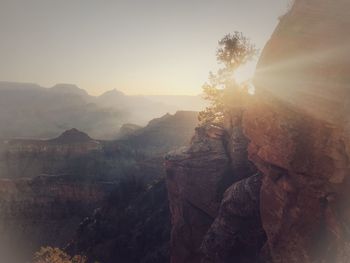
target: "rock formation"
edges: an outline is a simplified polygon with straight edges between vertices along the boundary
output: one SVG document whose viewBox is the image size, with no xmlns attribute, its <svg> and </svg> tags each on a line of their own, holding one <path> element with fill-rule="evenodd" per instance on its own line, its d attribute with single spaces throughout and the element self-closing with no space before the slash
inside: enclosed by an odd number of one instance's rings
<svg viewBox="0 0 350 263">
<path fill-rule="evenodd" d="M 169 200 L 172 217 L 171 256 L 171 263 L 190 262 L 229 262 L 237 251 L 241 257 L 242 262 L 253 262 L 257 257 L 257 253 L 262 245 L 265 237 L 260 223 L 259 208 L 260 175 L 254 175 L 255 168 L 248 160 L 247 146 L 248 142 L 243 134 L 241 123 L 243 110 L 240 106 L 232 109 L 225 119 L 225 127 L 205 126 L 197 128 L 190 146 L 171 153 L 166 157 L 167 177 L 167 184 L 169 195 Z M 253 246 L 255 251 L 250 251 Z M 251 244 L 248 240 L 254 240 Z"/>
<path fill-rule="evenodd" d="M 89 217 L 84 220 L 67 248 L 68 252 L 72 254 L 85 254 L 93 263 L 94 261 L 109 263 L 117 262 L 138 263 L 165 263 L 169 261 L 170 219 L 165 182 L 162 178 L 159 182 L 146 185 L 131 180 L 124 182 L 117 188 L 113 192 L 106 202 Z"/>
<path fill-rule="evenodd" d="M 218 214 L 215 220 L 209 229 L 202 243 L 201 249 L 204 255 L 202 262 L 212 263 L 213 262 L 231 262 L 234 260 L 237 262 L 247 263 L 258 262 L 260 258 L 260 250 L 265 241 L 265 235 L 261 225 L 259 209 L 259 195 L 261 184 L 261 176 L 258 174 L 242 180 L 234 184 L 226 191 Z"/>
<path fill-rule="evenodd" d="M 77 229 L 82 219 L 87 216 L 95 209 L 100 206 L 104 199 L 112 189 L 113 184 L 103 183 L 89 183 L 70 181 L 64 178 L 57 176 L 44 176 L 33 179 L 20 179 L 14 180 L 0 179 L 0 244 L 1 260 L 8 263 L 26 262 L 32 255 L 36 251 L 42 246 L 54 246 L 63 247 L 69 242 L 72 237 L 72 233 Z"/>
<path fill-rule="evenodd" d="M 279 25 L 266 46 L 259 61 L 255 81 L 256 93 L 240 110 L 237 106 L 226 113 L 224 129 L 198 131 L 190 147 L 177 154 L 172 154 L 167 158 L 169 199 L 172 217 L 171 263 L 210 262 L 220 263 L 233 262 L 312 263 L 345 263 L 350 261 L 350 246 L 349 231 L 350 219 L 349 186 L 350 128 L 348 119 L 350 92 L 349 88 L 350 2 L 343 0 L 296 0 L 290 11 L 282 17 Z M 260 175 L 253 176 L 255 168 Z M 232 105 L 237 105 L 237 101 L 232 101 Z"/>
<path fill-rule="evenodd" d="M 105 263 L 120 261 L 125 262 L 164 263 L 169 259 L 170 219 L 166 188 L 164 178 L 163 156 L 167 151 L 186 145 L 190 138 L 197 121 L 197 112 L 182 112 L 172 115 L 168 114 L 149 123 L 149 125 L 122 139 L 114 141 L 97 141 L 77 129 L 72 129 L 51 140 L 8 140 L 0 145 L 0 177 L 6 177 L 0 180 L 0 261 L 6 259 L 6 263 L 21 263 L 29 261 L 33 253 L 42 246 L 57 246 L 64 248 L 69 244 L 68 249 L 71 254 L 80 253 L 88 255 L 90 259 Z"/>
<path fill-rule="evenodd" d="M 264 252 L 270 254 L 272 262 L 297 262 L 308 263 L 312 262 L 337 263 L 348 262 L 350 257 L 348 233 L 349 219 L 349 157 L 348 102 L 350 98 L 349 86 L 349 63 L 348 59 L 350 39 L 348 30 L 350 23 L 349 14 L 350 2 L 341 0 L 331 1 L 326 0 L 316 1 L 296 0 L 290 12 L 284 16 L 264 51 L 259 64 L 255 83 L 258 95 L 255 102 L 246 111 L 243 120 L 245 132 L 250 141 L 249 150 L 249 157 L 263 174 L 263 180 L 261 192 L 261 216 L 264 229 L 267 235 L 267 244 Z"/>
<path fill-rule="evenodd" d="M 179 262 L 199 262 L 201 256 L 199 252 L 199 248 L 206 232 L 212 223 L 218 211 L 223 192 L 231 184 L 233 179 L 230 176 L 230 164 L 223 141 L 225 135 L 224 130 L 218 127 L 203 127 L 197 129 L 196 134 L 189 148 L 184 148 L 170 154 L 166 157 L 167 175 L 167 184 L 169 195 L 170 208 L 172 216 L 171 257 L 171 262 L 175 263 Z"/>
<path fill-rule="evenodd" d="M 97 153 L 102 153 L 103 146 L 101 142 L 92 139 L 86 134 L 76 129 L 73 129 L 63 132 L 59 137 L 49 140 L 20 140 L 20 139 L 4 141 L 0 147 L 0 177 L 6 178 L 35 177 L 42 174 L 62 174 L 73 173 L 78 169 L 72 168 L 79 165 L 84 166 L 88 165 L 88 162 L 82 163 L 81 160 L 83 159 L 92 161 Z"/>
<path fill-rule="evenodd" d="M 149 155 L 149 154 L 156 155 L 163 155 L 164 153 L 173 149 L 180 145 L 187 145 L 193 135 L 193 131 L 197 125 L 198 121 L 198 112 L 190 111 L 178 111 L 174 114 L 166 114 L 159 118 L 156 118 L 150 121 L 146 127 L 137 130 L 128 136 L 120 138 L 121 141 L 126 141 L 127 145 Z"/>
</svg>

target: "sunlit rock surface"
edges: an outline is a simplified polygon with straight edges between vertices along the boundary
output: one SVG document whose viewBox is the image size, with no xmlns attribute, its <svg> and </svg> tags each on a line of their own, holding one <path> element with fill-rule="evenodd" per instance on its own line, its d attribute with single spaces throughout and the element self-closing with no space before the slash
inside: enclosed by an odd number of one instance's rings
<svg viewBox="0 0 350 263">
<path fill-rule="evenodd" d="M 340 0 L 296 0 L 288 13 L 282 17 L 280 23 L 262 53 L 258 66 L 255 81 L 256 93 L 238 115 L 237 110 L 229 112 L 224 126 L 225 139 L 216 138 L 223 146 L 212 148 L 209 134 L 202 136 L 199 144 L 194 140 L 189 149 L 184 149 L 167 161 L 169 195 L 173 227 L 171 248 L 172 252 L 171 262 L 219 262 L 328 263 L 345 263 L 350 261 L 350 179 L 350 163 L 349 159 L 350 141 L 349 119 L 350 83 L 350 1 Z M 227 190 L 222 201 L 212 202 L 218 181 L 227 167 L 232 180 L 225 185 Z M 247 159 L 253 162 L 261 175 L 261 189 L 249 175 L 252 168 Z M 247 232 L 243 223 L 254 218 L 255 222 L 249 229 L 255 231 Z M 194 147 L 200 150 L 199 158 L 190 149 Z M 266 242 L 260 251 L 266 232 Z M 207 209 L 213 204 L 214 210 Z M 242 257 L 245 253 L 251 257 Z M 241 171 L 235 174 L 234 169 Z M 201 250 L 197 249 L 201 242 Z"/>
<path fill-rule="evenodd" d="M 349 32 L 350 20 L 349 16 L 350 2 L 346 0 L 296 0 L 290 11 L 282 17 L 280 22 L 272 37 L 263 51 L 257 68 L 256 81 L 258 92 L 263 90 L 273 96 L 300 109 L 317 118 L 330 122 L 335 122 L 347 117 L 349 109 L 349 103 L 345 98 L 350 96 L 349 86 L 350 78 L 349 58 L 350 44 L 350 36 Z"/>
<path fill-rule="evenodd" d="M 249 148 L 249 157 L 263 174 L 263 181 L 260 196 L 260 204 L 263 227 L 267 235 L 267 243 L 262 254 L 267 255 L 272 262 L 305 263 L 317 262 L 326 263 L 344 263 L 350 261 L 350 249 L 349 228 L 350 224 L 349 179 L 349 147 L 350 143 L 348 121 L 350 92 L 349 88 L 350 80 L 350 30 L 350 2 L 341 0 L 319 0 L 315 1 L 296 0 L 290 12 L 284 16 L 268 44 L 264 50 L 259 64 L 255 83 L 257 91 L 256 100 L 246 111 L 243 118 L 244 131 L 250 141 Z"/>
</svg>

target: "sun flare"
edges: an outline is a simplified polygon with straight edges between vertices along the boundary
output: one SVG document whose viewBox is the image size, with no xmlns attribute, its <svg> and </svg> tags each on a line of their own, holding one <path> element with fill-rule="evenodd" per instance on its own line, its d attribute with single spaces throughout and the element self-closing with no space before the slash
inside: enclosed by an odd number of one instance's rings
<svg viewBox="0 0 350 263">
<path fill-rule="evenodd" d="M 238 69 L 237 70 L 234 74 L 234 77 L 236 81 L 240 84 L 253 79 L 255 72 L 256 62 L 251 62 L 244 65 Z"/>
</svg>

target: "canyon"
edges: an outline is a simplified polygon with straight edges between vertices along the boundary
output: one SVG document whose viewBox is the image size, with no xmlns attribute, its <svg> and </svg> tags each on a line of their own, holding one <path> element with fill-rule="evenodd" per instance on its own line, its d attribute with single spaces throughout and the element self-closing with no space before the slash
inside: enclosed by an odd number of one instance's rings
<svg viewBox="0 0 350 263">
<path fill-rule="evenodd" d="M 348 59 L 350 38 L 348 27 L 350 23 L 348 13 L 350 2 L 341 0 L 329 1 L 296 0 L 290 10 L 283 17 L 263 51 L 258 64 L 254 82 L 255 96 L 244 94 L 230 98 L 222 127 L 209 126 L 198 129 L 189 147 L 169 154 L 166 159 L 168 191 L 172 221 L 171 244 L 171 263 L 191 262 L 261 262 L 286 263 L 301 262 L 344 263 L 349 261 L 349 163 L 349 63 Z"/>
<path fill-rule="evenodd" d="M 243 91 L 227 93 L 222 124 L 197 124 L 197 112 L 181 111 L 154 119 L 144 127 L 133 124 L 124 124 L 119 139 L 108 141 L 95 139 L 76 129 L 68 130 L 52 140 L 4 140 L 0 145 L 0 252 L 8 257 L 7 263 L 18 263 L 43 245 L 59 246 L 69 253 L 87 255 L 89 262 L 158 263 L 348 263 L 350 256 L 350 230 L 349 178 L 350 166 L 349 77 L 350 17 L 347 13 L 350 8 L 349 0 L 295 0 L 289 11 L 281 17 L 279 24 L 261 54 L 254 79 L 254 95 Z M 116 90 L 101 97 L 105 104 L 113 104 L 112 96 L 120 96 Z"/>
<path fill-rule="evenodd" d="M 138 254 L 132 253 L 134 263 L 148 254 L 151 263 L 156 256 L 162 263 L 168 256 L 168 245 L 170 226 L 166 189 L 164 181 L 163 155 L 170 150 L 187 144 L 197 123 L 197 112 L 181 111 L 172 115 L 167 114 L 160 118 L 150 121 L 148 125 L 131 132 L 118 140 L 109 141 L 95 140 L 85 133 L 76 129 L 67 130 L 54 139 L 44 140 L 15 139 L 2 141 L 0 157 L 0 251 L 2 258 L 7 263 L 20 263 L 30 261 L 35 251 L 44 246 L 51 246 L 78 252 L 82 251 L 97 260 L 105 259 L 109 260 L 116 259 L 115 255 L 108 257 L 107 251 L 111 244 L 110 240 L 116 240 L 118 245 L 123 244 L 125 248 L 133 244 L 138 244 Z M 136 225 L 140 229 L 134 232 L 135 240 L 129 239 L 125 240 L 126 231 L 132 230 Z M 148 228 L 149 236 L 144 237 L 143 241 L 137 241 L 143 226 Z M 85 248 L 98 247 L 98 253 L 88 253 Z M 149 244 L 149 250 L 141 250 L 142 244 Z M 119 220 L 122 224 L 120 228 L 113 224 Z M 127 259 L 124 252 L 120 257 Z M 102 250 L 103 244 L 107 244 Z"/>
<path fill-rule="evenodd" d="M 119 131 L 122 125 L 126 123 L 136 124 L 140 126 L 146 126 L 150 120 L 160 117 L 167 113 L 174 114 L 178 111 L 199 111 L 207 104 L 201 96 L 154 96 L 128 95 L 115 89 L 106 92 L 98 96 L 90 95 L 83 89 L 71 84 L 57 84 L 49 88 L 43 87 L 36 84 L 0 81 L 0 139 L 44 139 L 57 137 L 66 130 L 74 128 L 84 131 L 94 138 L 102 140 L 113 140 L 120 137 Z"/>
</svg>

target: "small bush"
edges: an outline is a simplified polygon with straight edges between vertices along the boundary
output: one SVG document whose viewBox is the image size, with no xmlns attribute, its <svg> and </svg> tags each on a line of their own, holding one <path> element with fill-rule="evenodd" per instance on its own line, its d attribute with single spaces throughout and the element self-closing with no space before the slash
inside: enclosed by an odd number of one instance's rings
<svg viewBox="0 0 350 263">
<path fill-rule="evenodd" d="M 66 253 L 60 249 L 58 248 L 46 247 L 42 247 L 39 251 L 34 254 L 33 263 L 87 263 L 87 259 L 85 256 L 79 255 L 71 256 Z"/>
</svg>

